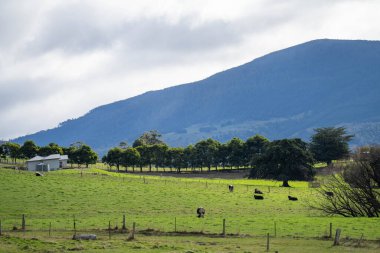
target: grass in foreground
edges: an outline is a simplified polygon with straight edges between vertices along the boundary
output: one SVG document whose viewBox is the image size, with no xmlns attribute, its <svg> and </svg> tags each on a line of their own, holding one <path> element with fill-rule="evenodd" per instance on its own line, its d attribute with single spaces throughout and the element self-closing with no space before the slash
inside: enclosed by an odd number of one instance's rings
<svg viewBox="0 0 380 253">
<path fill-rule="evenodd" d="M 72 230 L 74 215 L 76 220 L 76 228 L 80 230 L 93 229 L 106 229 L 110 220 L 112 227 L 121 225 L 122 215 L 126 213 L 127 227 L 131 227 L 132 222 L 136 222 L 138 231 L 149 228 L 167 232 L 176 231 L 201 232 L 215 234 L 222 232 L 222 220 L 226 219 L 226 230 L 228 234 L 256 236 L 253 238 L 237 238 L 219 239 L 222 247 L 209 244 L 209 248 L 221 253 L 230 244 L 246 244 L 254 249 L 247 251 L 256 252 L 255 242 L 263 244 L 263 238 L 256 238 L 268 234 L 274 235 L 274 224 L 276 224 L 276 240 L 279 244 L 279 249 L 292 248 L 291 243 L 299 244 L 300 252 L 310 244 L 315 246 L 315 252 L 323 252 L 317 248 L 324 246 L 324 241 L 308 239 L 328 235 L 329 223 L 332 221 L 334 230 L 338 227 L 342 229 L 342 238 L 360 238 L 362 234 L 366 240 L 378 240 L 380 236 L 380 218 L 355 218 L 325 217 L 321 214 L 308 208 L 305 202 L 316 198 L 315 190 L 307 188 L 307 182 L 291 182 L 294 187 L 290 189 L 279 187 L 280 182 L 264 180 L 218 180 L 148 177 L 125 174 L 118 174 L 96 169 L 83 170 L 83 176 L 79 170 L 66 170 L 48 173 L 43 177 L 36 177 L 33 173 L 29 172 L 0 169 L 0 215 L 3 230 L 9 230 L 14 226 L 20 228 L 22 214 L 26 214 L 26 226 L 28 230 L 39 230 L 46 235 L 50 223 L 55 234 L 57 230 Z M 211 239 L 202 237 L 188 237 L 188 239 L 173 237 L 141 237 L 146 238 L 148 245 L 154 245 L 154 241 L 167 241 L 170 247 L 181 247 L 177 250 L 168 248 L 160 252 L 187 250 L 197 240 L 205 243 Z M 253 200 L 252 192 L 256 187 L 264 191 L 265 200 L 261 201 Z M 196 218 L 195 211 L 198 206 L 206 207 L 206 216 L 203 220 Z M 296 202 L 288 201 L 287 195 L 297 196 L 300 200 Z M 236 190 L 232 193 L 228 192 L 227 184 L 234 184 Z M 5 249 L 7 244 L 2 238 L 0 249 Z M 202 245 L 199 251 L 213 252 Z M 118 244 L 128 247 L 125 241 L 121 240 Z M 224 251 L 236 252 L 241 250 L 232 249 Z M 92 247 L 98 246 L 90 246 L 89 252 L 95 252 Z M 50 239 L 46 239 L 42 244 L 48 243 Z M 63 244 L 69 243 L 65 237 Z M 325 246 L 331 246 L 331 240 Z M 289 239 L 294 237 L 303 239 Z M 56 238 L 55 243 L 61 239 Z M 10 247 L 15 247 L 11 242 Z"/>
</svg>

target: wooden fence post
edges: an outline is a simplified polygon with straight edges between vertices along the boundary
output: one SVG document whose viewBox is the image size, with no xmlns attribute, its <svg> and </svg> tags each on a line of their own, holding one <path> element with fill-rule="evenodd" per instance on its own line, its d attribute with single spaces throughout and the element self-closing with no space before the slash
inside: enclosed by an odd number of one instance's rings
<svg viewBox="0 0 380 253">
<path fill-rule="evenodd" d="M 339 245 L 341 230 L 342 229 L 337 229 L 336 232 L 334 242 L 333 246 L 334 245 L 335 246 Z"/>
<path fill-rule="evenodd" d="M 75 214 L 73 217 L 73 223 L 74 233 L 76 236 L 76 223 Z"/>
<path fill-rule="evenodd" d="M 2 234 L 2 224 L 0 219 L 0 237 Z"/>
<path fill-rule="evenodd" d="M 266 251 L 269 252 L 270 246 L 269 237 L 269 233 L 267 233 L 267 238 Z"/>
<path fill-rule="evenodd" d="M 51 237 L 51 221 L 49 224 L 49 237 Z"/>
<path fill-rule="evenodd" d="M 274 225 L 274 237 L 278 236 L 277 235 L 277 225 L 275 220 Z"/>
<path fill-rule="evenodd" d="M 177 227 L 176 218 L 175 216 L 174 223 L 174 231 L 177 232 Z"/>
<path fill-rule="evenodd" d="M 130 238 L 128 239 L 133 240 L 134 238 L 135 232 L 135 228 L 136 224 L 137 223 L 133 222 L 132 232 Z"/>
<path fill-rule="evenodd" d="M 329 230 L 329 238 L 332 238 L 332 223 L 330 223 Z"/>
<path fill-rule="evenodd" d="M 24 230 L 25 232 L 26 227 L 25 216 L 23 213 L 22 218 L 22 230 Z"/>
<path fill-rule="evenodd" d="M 223 227 L 222 234 L 225 238 L 226 234 L 226 219 L 223 219 Z"/>
<path fill-rule="evenodd" d="M 123 217 L 122 232 L 124 233 L 126 230 L 126 218 L 124 213 Z"/>
</svg>

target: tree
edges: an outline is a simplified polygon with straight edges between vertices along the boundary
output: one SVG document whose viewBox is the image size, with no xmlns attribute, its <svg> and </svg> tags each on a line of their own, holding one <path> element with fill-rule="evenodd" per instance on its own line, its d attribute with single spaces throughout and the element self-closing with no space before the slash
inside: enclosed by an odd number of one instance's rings
<svg viewBox="0 0 380 253">
<path fill-rule="evenodd" d="M 115 147 L 111 149 L 107 152 L 107 154 L 103 159 L 105 163 L 106 163 L 110 166 L 116 166 L 118 172 L 120 167 L 120 166 L 122 162 L 122 154 L 123 150 L 122 149 L 118 147 Z"/>
<path fill-rule="evenodd" d="M 195 150 L 198 161 L 199 160 L 201 167 L 206 166 L 210 172 L 211 168 L 211 165 L 215 164 L 217 151 L 220 144 L 219 142 L 210 138 L 206 140 L 202 140 L 195 144 Z"/>
<path fill-rule="evenodd" d="M 140 153 L 136 150 L 138 149 L 134 148 L 130 147 L 122 151 L 121 156 L 121 164 L 126 168 L 126 172 L 128 167 L 129 166 L 133 166 L 137 165 L 140 159 Z"/>
<path fill-rule="evenodd" d="M 176 169 L 179 174 L 182 167 L 183 169 L 186 165 L 185 155 L 184 148 L 178 147 L 174 148 L 169 148 L 167 151 L 167 162 L 171 169 L 172 167 L 176 168 Z"/>
<path fill-rule="evenodd" d="M 252 168 L 256 163 L 257 158 L 258 159 L 261 154 L 265 152 L 265 148 L 269 141 L 268 139 L 262 136 L 257 134 L 257 135 L 251 137 L 246 140 L 244 147 L 244 154 L 246 159 L 246 163 L 251 165 Z"/>
<path fill-rule="evenodd" d="M 185 168 L 191 167 L 190 168 L 193 170 L 195 168 L 196 164 L 196 156 L 195 149 L 193 145 L 188 145 L 184 150 L 185 164 Z"/>
<path fill-rule="evenodd" d="M 21 155 L 22 156 L 29 159 L 32 158 L 37 155 L 39 147 L 38 149 L 38 147 L 32 140 L 28 140 L 24 142 L 24 144 L 20 147 L 20 151 Z"/>
<path fill-rule="evenodd" d="M 165 162 L 165 155 L 169 147 L 165 144 L 164 143 L 162 144 L 157 144 L 151 145 L 147 148 L 150 150 L 152 158 L 152 163 L 154 163 L 156 168 L 158 169 L 158 167 L 163 167 Z"/>
<path fill-rule="evenodd" d="M 314 176 L 313 165 L 314 161 L 311 152 L 307 149 L 307 144 L 300 139 L 284 139 L 282 140 L 277 140 L 269 143 L 266 148 L 265 152 L 258 158 L 256 167 L 251 170 L 251 177 L 274 179 L 283 181 L 283 187 L 289 187 L 288 180 L 309 180 Z"/>
<path fill-rule="evenodd" d="M 87 168 L 89 164 L 95 164 L 98 158 L 97 154 L 92 150 L 89 146 L 82 143 L 78 146 L 75 146 L 72 154 L 72 158 L 73 162 L 78 164 L 80 168 L 80 165 L 85 164 Z"/>
<path fill-rule="evenodd" d="M 6 154 L 4 146 L 4 144 L 1 144 L 0 147 L 0 163 L 2 159 L 6 159 Z"/>
<path fill-rule="evenodd" d="M 244 165 L 244 143 L 240 138 L 236 138 L 236 137 L 232 139 L 227 143 L 228 150 L 229 152 L 228 161 L 232 169 L 233 165 L 234 166 L 238 168 L 239 167 L 243 165 Z"/>
<path fill-rule="evenodd" d="M 43 156 L 48 156 L 54 154 L 60 154 L 60 155 L 64 154 L 63 148 L 58 145 L 59 144 L 53 143 L 49 143 L 49 145 L 41 147 L 40 147 L 38 151 L 38 155 Z"/>
<path fill-rule="evenodd" d="M 224 170 L 226 165 L 227 167 L 228 163 L 228 160 L 230 153 L 228 145 L 223 143 L 219 145 L 216 155 L 217 163 L 221 164 L 221 165 Z"/>
<path fill-rule="evenodd" d="M 161 139 L 162 135 L 156 130 L 152 130 L 148 132 L 146 132 L 142 135 L 136 140 L 134 142 L 132 146 L 135 148 L 139 146 L 146 145 L 164 144 L 164 143 Z"/>
<path fill-rule="evenodd" d="M 320 210 L 329 215 L 340 215 L 346 217 L 360 217 L 364 216 L 369 217 L 379 217 L 380 213 L 380 194 L 379 190 L 380 184 L 380 146 L 371 146 L 368 152 L 363 153 L 358 150 L 354 157 L 354 162 L 345 167 L 342 173 L 332 175 L 326 183 L 319 190 L 320 196 L 317 202 L 310 205 L 314 208 Z"/>
<path fill-rule="evenodd" d="M 20 145 L 16 143 L 9 142 L 5 142 L 7 143 L 3 144 L 3 152 L 4 152 L 6 156 L 8 156 L 13 159 L 13 162 L 16 163 L 16 159 L 19 158 L 20 158 Z"/>
<path fill-rule="evenodd" d="M 317 161 L 325 162 L 329 165 L 333 162 L 331 161 L 343 158 L 349 154 L 349 148 L 348 143 L 355 135 L 347 135 L 345 127 L 327 127 L 325 128 L 320 128 L 314 129 L 315 133 L 311 138 L 310 149 L 314 156 Z"/>
</svg>

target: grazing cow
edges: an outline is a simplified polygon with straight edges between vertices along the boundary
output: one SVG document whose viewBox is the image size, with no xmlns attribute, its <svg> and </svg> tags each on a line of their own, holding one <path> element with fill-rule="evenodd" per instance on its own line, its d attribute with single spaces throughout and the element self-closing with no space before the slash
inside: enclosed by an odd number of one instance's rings
<svg viewBox="0 0 380 253">
<path fill-rule="evenodd" d="M 260 195 L 254 195 L 254 199 L 259 200 L 263 200 L 264 198 L 264 196 Z"/>
<path fill-rule="evenodd" d="M 36 172 L 35 175 L 38 176 L 45 176 L 41 173 L 39 172 Z"/>
<path fill-rule="evenodd" d="M 228 185 L 229 191 L 229 192 L 233 192 L 234 188 L 234 186 L 232 185 Z"/>
<path fill-rule="evenodd" d="M 199 207 L 198 209 L 197 207 L 197 217 L 200 218 L 202 217 L 203 219 L 205 214 L 205 209 L 203 207 Z"/>
<path fill-rule="evenodd" d="M 334 195 L 334 193 L 333 192 L 325 191 L 325 194 L 329 197 L 333 197 Z"/>
<path fill-rule="evenodd" d="M 296 197 L 288 196 L 288 199 L 291 201 L 296 201 L 299 199 Z"/>
<path fill-rule="evenodd" d="M 257 194 L 263 194 L 259 189 L 255 188 L 254 193 Z"/>
</svg>

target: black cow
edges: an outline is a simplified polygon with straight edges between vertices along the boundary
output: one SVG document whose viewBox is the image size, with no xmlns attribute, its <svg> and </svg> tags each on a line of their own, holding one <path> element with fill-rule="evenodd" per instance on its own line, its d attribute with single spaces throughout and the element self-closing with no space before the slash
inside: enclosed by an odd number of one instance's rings
<svg viewBox="0 0 380 253">
<path fill-rule="evenodd" d="M 288 196 L 288 199 L 291 201 L 296 201 L 299 199 L 296 197 Z"/>
<path fill-rule="evenodd" d="M 254 193 L 257 194 L 263 194 L 259 189 L 255 188 Z"/>
<path fill-rule="evenodd" d="M 203 219 L 205 214 L 205 209 L 203 207 L 199 207 L 198 209 L 197 207 L 197 217 L 200 218 L 202 217 Z"/>
<path fill-rule="evenodd" d="M 35 175 L 38 176 L 45 176 L 41 173 L 39 172 L 36 172 Z"/>
<path fill-rule="evenodd" d="M 334 195 L 334 193 L 333 192 L 325 191 L 325 194 L 329 197 L 333 197 Z"/>
<path fill-rule="evenodd" d="M 254 199 L 259 200 L 263 200 L 264 198 L 264 196 L 260 195 L 254 195 Z"/>
<path fill-rule="evenodd" d="M 234 186 L 232 185 L 228 185 L 229 191 L 229 192 L 233 192 L 234 188 Z"/>
</svg>

